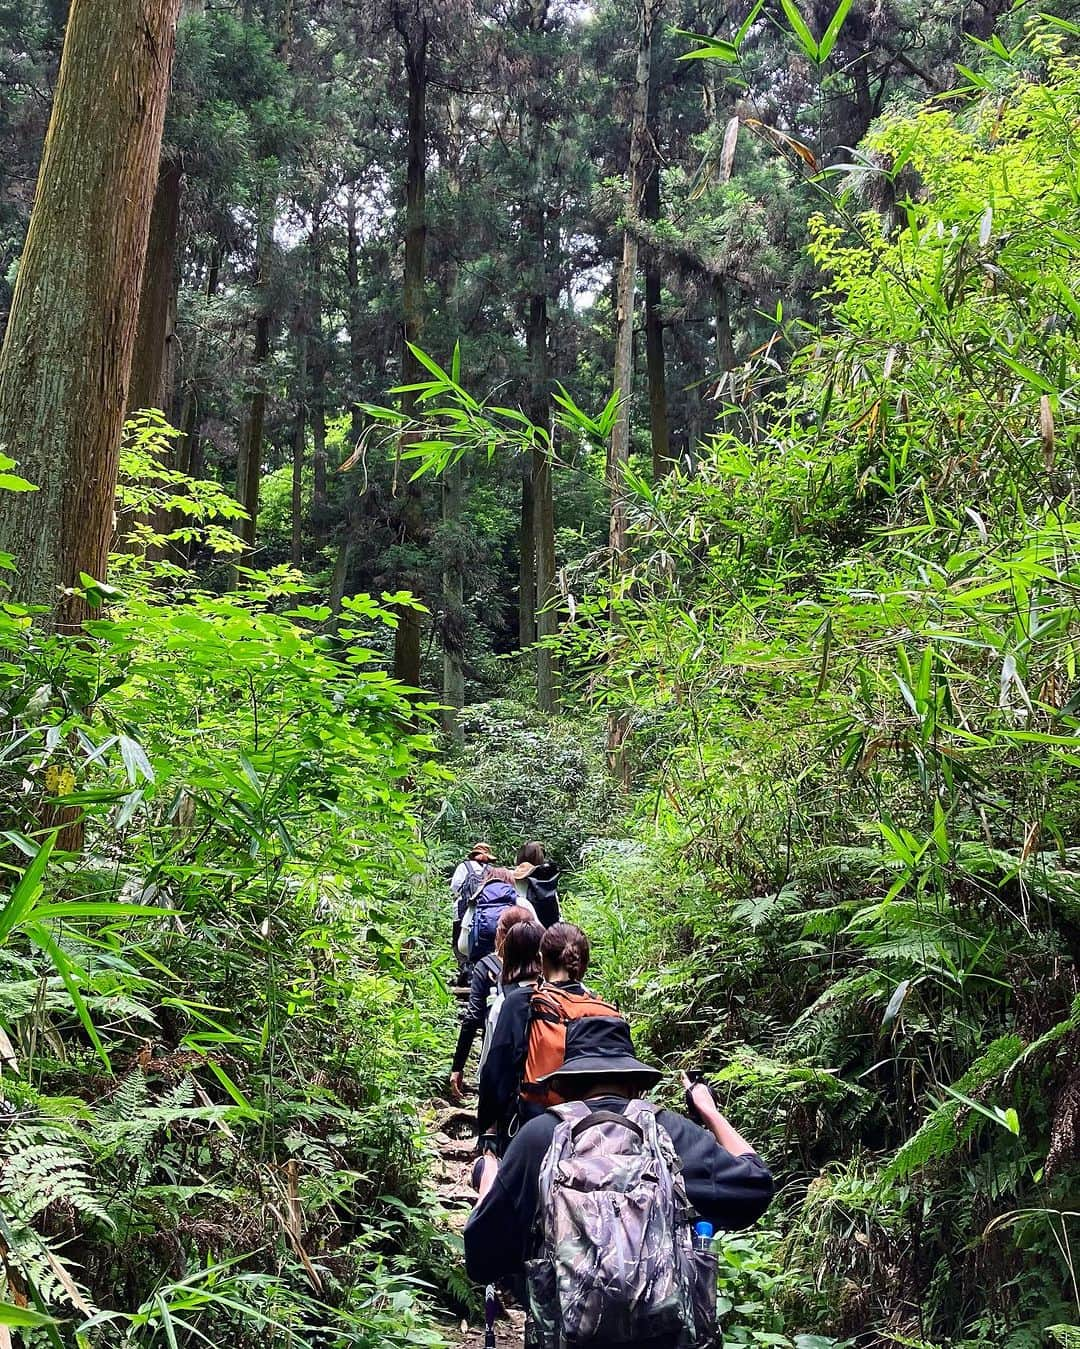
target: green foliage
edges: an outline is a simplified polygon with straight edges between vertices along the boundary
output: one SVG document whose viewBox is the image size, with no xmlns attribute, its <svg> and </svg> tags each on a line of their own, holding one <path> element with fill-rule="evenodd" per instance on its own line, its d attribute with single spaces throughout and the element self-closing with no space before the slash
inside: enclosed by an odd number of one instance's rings
<svg viewBox="0 0 1080 1349">
<path fill-rule="evenodd" d="M 1080 316 L 1074 308 L 1080 229 L 1074 170 L 1080 70 L 1048 25 L 1034 21 L 1008 54 L 985 62 L 986 82 L 949 106 L 884 116 L 837 196 L 811 224 L 813 260 L 827 278 L 826 319 L 816 326 L 775 314 L 775 339 L 722 387 L 725 423 L 691 476 L 678 473 L 655 485 L 632 473 L 635 560 L 627 574 L 582 600 L 564 652 L 586 698 L 629 718 L 639 845 L 595 854 L 581 908 L 640 1031 L 672 1065 L 712 1068 L 734 1117 L 791 1179 L 782 1228 L 786 1265 L 763 1305 L 794 1308 L 800 1329 L 838 1335 L 878 1326 L 901 1342 L 1037 1344 L 1052 1324 L 1076 1319 L 1066 1195 L 1077 1185 L 1074 1004 L 1077 930 L 1071 840 L 1077 826 L 1074 511 Z M 883 1285 L 924 1289 L 911 1317 Z M 888 213 L 860 213 L 870 178 Z"/>
<path fill-rule="evenodd" d="M 345 600 L 337 623 L 290 572 L 241 572 L 242 588 L 226 596 L 207 594 L 177 560 L 147 563 L 133 550 L 117 569 L 125 590 L 99 586 L 96 614 L 77 638 L 45 633 L 14 605 L 0 610 L 5 659 L 0 667 L 3 793 L 9 808 L 0 863 L 0 1031 L 6 1123 L 0 1131 L 0 1225 L 9 1302 L 25 1299 L 66 1319 L 85 1345 L 175 1344 L 179 1335 L 218 1344 L 439 1344 L 419 1310 L 431 1277 L 445 1279 L 455 1251 L 424 1188 L 423 1128 L 412 1103 L 432 1071 L 433 1025 L 448 998 L 410 964 L 402 927 L 424 921 L 408 885 L 421 860 L 413 803 L 421 783 L 439 781 L 429 736 L 414 725 L 415 708 L 376 665 L 368 636 L 396 615 L 364 595 Z M 217 488 L 161 467 L 160 445 L 169 432 L 154 415 L 132 426 L 121 499 L 133 516 L 183 511 L 181 530 L 134 527 L 139 548 L 214 543 L 215 521 L 237 514 Z"/>
<path fill-rule="evenodd" d="M 466 707 L 460 719 L 465 744 L 428 829 L 448 863 L 456 863 L 476 839 L 488 840 L 501 858 L 513 859 L 522 843 L 536 838 L 544 843 L 550 858 L 569 870 L 578 865 L 588 842 L 602 829 L 613 808 L 612 788 L 604 772 L 598 735 L 583 735 L 580 724 L 553 721 L 507 700 Z"/>
</svg>

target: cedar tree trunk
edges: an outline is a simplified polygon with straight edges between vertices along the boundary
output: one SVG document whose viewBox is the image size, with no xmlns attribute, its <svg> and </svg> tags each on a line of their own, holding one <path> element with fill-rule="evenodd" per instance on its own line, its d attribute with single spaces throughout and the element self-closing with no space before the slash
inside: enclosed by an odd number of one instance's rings
<svg viewBox="0 0 1080 1349">
<path fill-rule="evenodd" d="M 429 32 L 426 16 L 418 13 L 407 16 L 402 5 L 394 5 L 394 22 L 405 43 L 405 63 L 407 83 L 407 144 L 405 241 L 403 295 L 404 339 L 402 349 L 401 384 L 410 385 L 422 378 L 422 368 L 410 350 L 410 344 L 420 346 L 425 318 L 426 166 L 427 67 Z M 417 609 L 402 607 L 395 635 L 394 677 L 410 688 L 420 688 L 421 616 Z M 407 482 L 401 515 L 401 541 L 406 545 L 420 545 L 424 531 L 423 508 L 419 483 Z M 401 411 L 410 419 L 416 415 L 417 399 L 415 392 L 401 395 Z M 408 432 L 402 436 L 402 449 L 415 437 Z"/>
<path fill-rule="evenodd" d="M 84 602 L 61 594 L 61 588 L 78 585 L 80 572 L 103 579 L 112 535 L 118 456 L 128 390 L 141 287 L 180 0 L 73 0 L 33 209 L 0 360 L 0 443 L 39 491 L 9 496 L 0 515 L 0 550 L 15 554 L 19 569 L 11 575 L 13 599 L 46 605 L 59 628 L 77 628 L 87 614 Z"/>
</svg>

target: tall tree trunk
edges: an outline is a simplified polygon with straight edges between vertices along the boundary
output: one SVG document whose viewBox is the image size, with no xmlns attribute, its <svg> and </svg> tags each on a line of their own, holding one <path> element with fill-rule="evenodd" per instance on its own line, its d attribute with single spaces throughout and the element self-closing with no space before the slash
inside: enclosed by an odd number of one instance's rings
<svg viewBox="0 0 1080 1349">
<path fill-rule="evenodd" d="M 180 0 L 73 0 L 33 209 L 0 360 L 0 444 L 39 491 L 9 495 L 0 514 L 0 549 L 16 556 L 19 568 L 10 575 L 12 598 L 47 605 L 58 627 L 78 627 L 87 613 L 83 601 L 60 595 L 60 587 L 78 586 L 80 573 L 104 578 L 112 532 L 118 454 L 128 390 L 141 287 Z"/>
<path fill-rule="evenodd" d="M 465 700 L 465 677 L 464 664 L 469 626 L 464 604 L 465 580 L 464 536 L 462 521 L 464 466 L 460 460 L 444 471 L 441 484 L 441 509 L 443 562 L 442 583 L 442 618 L 444 731 L 458 744 L 464 743 L 458 715 Z M 459 270 L 456 249 L 461 233 L 461 222 L 458 215 L 461 183 L 460 110 L 457 95 L 451 94 L 448 106 L 445 149 L 447 182 L 453 209 L 450 221 L 450 243 L 444 266 L 444 304 L 451 340 L 459 340 Z"/>
<path fill-rule="evenodd" d="M 254 549 L 258 520 L 268 376 L 267 365 L 271 349 L 271 328 L 272 318 L 268 305 L 268 269 L 273 213 L 272 203 L 268 210 L 263 205 L 258 226 L 256 292 L 256 311 L 252 360 L 252 384 L 248 412 L 239 447 L 237 466 L 236 497 L 246 512 L 246 518 L 239 523 L 237 531 L 246 544 L 249 553 Z"/>
<path fill-rule="evenodd" d="M 311 242 L 312 259 L 311 308 L 310 318 L 311 336 L 309 363 L 310 399 L 310 416 L 313 440 L 313 489 L 311 513 L 311 527 L 316 552 L 325 545 L 326 524 L 328 508 L 327 479 L 325 380 L 326 356 L 323 322 L 321 210 L 323 205 L 320 200 L 313 215 Z"/>
<path fill-rule="evenodd" d="M 664 0 L 640 0 L 639 41 L 632 106 L 628 196 L 625 209 L 630 226 L 624 231 L 623 252 L 616 285 L 616 330 L 614 388 L 620 402 L 608 452 L 607 477 L 611 501 L 609 542 L 612 558 L 613 578 L 625 569 L 627 544 L 627 504 L 625 472 L 629 462 L 633 373 L 633 333 L 638 247 L 634 224 L 640 214 L 645 183 L 649 172 L 648 113 L 654 32 Z M 625 749 L 630 717 L 624 712 L 612 712 L 608 727 L 608 758 L 612 770 L 625 787 L 629 785 L 629 764 Z"/>
<path fill-rule="evenodd" d="M 535 504 L 532 457 L 528 456 L 522 460 L 518 551 L 519 559 L 518 643 L 521 650 L 531 647 L 536 641 L 536 575 Z"/>
<path fill-rule="evenodd" d="M 537 644 L 535 654 L 537 700 L 542 711 L 554 713 L 558 706 L 557 672 L 552 648 L 544 641 L 558 634 L 558 615 L 556 607 L 550 353 L 549 346 L 549 278 L 547 225 L 547 141 L 546 106 L 550 95 L 548 62 L 541 58 L 530 82 L 528 115 L 529 187 L 523 231 L 529 256 L 528 274 L 530 280 L 527 312 L 526 339 L 529 367 L 529 419 L 543 434 L 530 452 L 531 464 L 525 471 L 531 476 L 532 557 L 534 585 L 533 624 Z M 549 17 L 550 0 L 529 0 L 529 25 L 534 41 L 542 44 Z"/>
<path fill-rule="evenodd" d="M 291 495 L 291 536 L 290 559 L 292 566 L 299 569 L 303 561 L 303 523 L 304 519 L 303 478 L 308 409 L 307 404 L 308 331 L 309 316 L 306 302 L 302 302 L 296 324 L 294 407 Z"/>
<path fill-rule="evenodd" d="M 609 541 L 615 567 L 620 570 L 625 564 L 626 542 L 626 489 L 624 477 L 629 460 L 633 374 L 633 333 L 638 249 L 636 229 L 628 227 L 624 233 L 622 258 L 616 283 L 616 327 L 614 389 L 619 399 L 619 408 L 612 433 L 608 457 L 607 476 L 611 502 Z M 627 220 L 634 224 L 640 215 L 645 182 L 649 171 L 648 110 L 654 32 L 664 0 L 640 0 L 639 40 L 633 96 L 629 167 L 629 185 L 625 209 Z"/>
<path fill-rule="evenodd" d="M 644 269 L 645 339 L 652 452 L 653 478 L 657 482 L 670 470 L 671 462 L 670 435 L 664 345 L 664 327 L 662 313 L 662 277 L 658 252 L 651 245 L 645 248 Z M 648 174 L 644 191 L 643 210 L 645 219 L 652 223 L 658 222 L 661 216 L 660 181 L 659 165 L 654 161 Z"/>
<path fill-rule="evenodd" d="M 463 464 L 459 461 L 444 471 L 442 478 L 442 518 L 444 529 L 444 549 L 448 550 L 443 572 L 443 700 L 446 708 L 443 719 L 444 729 L 456 743 L 463 743 L 463 736 L 457 715 L 465 702 L 465 680 L 464 663 L 467 622 L 464 601 L 464 567 L 461 555 L 463 480 Z"/>
<path fill-rule="evenodd" d="M 350 188 L 347 193 L 345 209 L 346 233 L 346 270 L 349 351 L 350 356 L 351 448 L 355 450 L 363 430 L 358 406 L 363 370 L 363 344 L 361 299 L 359 291 L 359 239 L 357 226 L 358 204 L 354 190 Z"/>
<path fill-rule="evenodd" d="M 176 265 L 182 174 L 179 157 L 166 155 L 160 165 L 152 209 L 127 403 L 128 413 L 153 407 L 168 412 L 171 356 L 168 349 L 174 344 L 175 297 L 178 278 Z"/>
<path fill-rule="evenodd" d="M 180 471 L 195 479 L 201 477 L 203 466 L 203 451 L 201 433 L 204 410 L 198 383 L 201 371 L 202 332 L 197 331 L 192 349 L 189 354 L 191 373 L 182 383 L 183 394 L 178 425 L 182 434 L 176 443 L 175 464 Z M 220 276 L 220 251 L 216 246 L 208 264 L 205 296 L 208 301 L 216 294 Z M 180 561 L 189 566 L 196 548 L 193 541 L 175 545 Z"/>
<path fill-rule="evenodd" d="M 728 291 L 724 279 L 718 279 L 715 283 L 715 312 L 716 316 L 715 333 L 717 363 L 722 374 L 727 374 L 735 368 L 736 359 L 731 321 Z"/>
<path fill-rule="evenodd" d="M 394 5 L 394 21 L 405 42 L 405 63 L 408 95 L 407 114 L 406 211 L 403 292 L 404 332 L 401 367 L 402 385 L 414 384 L 422 377 L 422 368 L 409 347 L 421 344 L 425 317 L 426 187 L 426 134 L 427 70 L 429 31 L 426 17 L 419 13 L 407 16 L 402 5 Z M 420 687 L 421 615 L 416 609 L 402 607 L 395 635 L 394 677 L 410 688 Z M 404 545 L 419 545 L 425 531 L 420 484 L 409 482 L 405 485 L 401 514 L 401 534 Z M 401 410 L 407 418 L 414 418 L 418 406 L 415 392 L 401 395 Z M 402 449 L 412 442 L 416 433 L 402 436 Z M 415 577 L 407 577 L 414 594 L 419 587 Z"/>
</svg>

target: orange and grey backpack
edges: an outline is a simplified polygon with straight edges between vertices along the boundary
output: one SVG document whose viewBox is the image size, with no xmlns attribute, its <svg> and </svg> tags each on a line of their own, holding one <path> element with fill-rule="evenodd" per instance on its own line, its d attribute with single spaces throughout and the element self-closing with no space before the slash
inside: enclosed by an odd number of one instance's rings
<svg viewBox="0 0 1080 1349">
<path fill-rule="evenodd" d="M 526 1055 L 520 1093 L 523 1103 L 542 1109 L 561 1103 L 564 1098 L 541 1079 L 561 1068 L 569 1045 L 573 1043 L 575 1025 L 585 1018 L 604 1017 L 621 1022 L 626 1022 L 616 1007 L 587 992 L 572 992 L 563 986 L 542 981 L 531 995 L 526 1045 Z"/>
</svg>

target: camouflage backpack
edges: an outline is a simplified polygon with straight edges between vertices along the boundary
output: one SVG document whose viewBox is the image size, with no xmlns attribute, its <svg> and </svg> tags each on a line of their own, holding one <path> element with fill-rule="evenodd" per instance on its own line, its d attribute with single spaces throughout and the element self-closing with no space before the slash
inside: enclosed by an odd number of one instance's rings
<svg viewBox="0 0 1080 1349">
<path fill-rule="evenodd" d="M 668 1134 L 658 1125 L 653 1104 L 633 1099 L 624 1114 L 594 1109 L 579 1101 L 553 1108 L 560 1120 L 540 1170 L 539 1251 L 526 1268 L 529 1326 L 526 1343 L 532 1349 L 566 1349 L 570 1346 L 613 1345 L 658 1341 L 675 1349 L 709 1345 L 715 1328 L 716 1257 L 692 1250 L 692 1219 L 678 1159 Z"/>
</svg>

